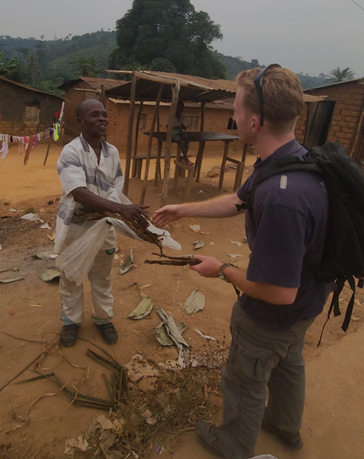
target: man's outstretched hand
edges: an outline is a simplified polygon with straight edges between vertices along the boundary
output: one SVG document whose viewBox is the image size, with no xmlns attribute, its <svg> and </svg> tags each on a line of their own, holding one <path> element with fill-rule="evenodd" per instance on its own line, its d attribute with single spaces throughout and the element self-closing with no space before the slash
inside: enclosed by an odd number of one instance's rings
<svg viewBox="0 0 364 459">
<path fill-rule="evenodd" d="M 133 224 L 137 226 L 145 227 L 149 226 L 149 220 L 150 218 L 148 213 L 144 209 L 149 208 L 149 205 L 144 205 L 140 206 L 136 204 L 126 205 L 120 204 L 117 213 Z"/>
<path fill-rule="evenodd" d="M 167 205 L 156 211 L 155 212 L 152 220 L 154 225 L 158 227 L 163 227 L 170 223 L 171 222 L 177 220 L 181 218 L 181 215 L 179 215 L 179 211 L 180 207 L 179 205 Z"/>
</svg>

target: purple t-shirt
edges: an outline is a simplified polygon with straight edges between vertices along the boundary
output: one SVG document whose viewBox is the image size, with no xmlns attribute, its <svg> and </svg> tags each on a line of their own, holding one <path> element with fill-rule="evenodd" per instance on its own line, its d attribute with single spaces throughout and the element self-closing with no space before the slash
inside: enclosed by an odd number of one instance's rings
<svg viewBox="0 0 364 459">
<path fill-rule="evenodd" d="M 260 326 L 273 330 L 284 332 L 289 330 L 295 322 L 311 319 L 320 313 L 333 286 L 316 282 L 313 273 L 303 266 L 303 259 L 312 264 L 318 264 L 321 259 L 327 229 L 328 213 L 328 198 L 326 189 L 322 179 L 317 173 L 298 171 L 274 176 L 261 183 L 256 189 L 253 202 L 254 214 L 254 223 L 246 210 L 246 235 L 251 253 L 246 279 L 253 282 L 266 283 L 284 287 L 299 288 L 295 302 L 290 305 L 274 305 L 243 294 L 239 300 L 244 311 Z M 237 192 L 240 199 L 244 201 L 254 179 L 258 175 L 276 159 L 288 156 L 302 156 L 307 152 L 295 139 L 278 149 L 266 159 L 255 164 L 253 173 Z"/>
</svg>

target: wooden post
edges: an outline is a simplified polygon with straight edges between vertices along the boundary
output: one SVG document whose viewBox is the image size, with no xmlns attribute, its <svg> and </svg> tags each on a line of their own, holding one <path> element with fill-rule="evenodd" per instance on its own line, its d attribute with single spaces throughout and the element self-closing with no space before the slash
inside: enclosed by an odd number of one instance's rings
<svg viewBox="0 0 364 459">
<path fill-rule="evenodd" d="M 106 101 L 105 90 L 105 86 L 103 85 L 101 85 L 100 100 L 100 101 L 104 106 L 106 109 Z"/>
<path fill-rule="evenodd" d="M 133 125 L 134 119 L 135 101 L 136 89 L 136 77 L 133 72 L 130 99 L 129 125 L 128 125 L 127 148 L 126 154 L 125 177 L 124 189 L 123 191 L 126 196 L 128 195 L 129 180 L 130 170 L 131 157 L 132 143 Z"/>
<path fill-rule="evenodd" d="M 45 159 L 43 165 L 44 167 L 46 164 L 50 148 L 52 136 L 50 136 L 48 145 L 46 154 Z"/>
<path fill-rule="evenodd" d="M 228 155 L 229 145 L 229 141 L 225 141 L 223 157 L 222 164 L 221 163 L 220 177 L 218 189 L 221 189 L 223 185 L 224 176 L 226 163 Z"/>
<path fill-rule="evenodd" d="M 180 89 L 180 84 L 178 80 L 177 82 L 172 88 L 172 96 L 171 107 L 168 119 L 168 125 L 166 139 L 165 154 L 164 177 L 162 196 L 161 200 L 161 204 L 164 205 L 168 196 L 168 191 L 170 171 L 170 158 L 171 148 L 173 129 L 174 119 L 178 101 Z"/>
<path fill-rule="evenodd" d="M 202 162 L 203 153 L 204 151 L 205 143 L 206 142 L 202 141 L 199 143 L 199 147 L 196 159 L 196 167 L 195 171 L 196 175 L 196 183 L 198 183 L 200 178 L 200 174 Z M 201 113 L 200 128 L 200 132 L 203 132 L 204 128 L 205 105 L 205 102 L 201 102 Z"/>
<path fill-rule="evenodd" d="M 154 185 L 157 186 L 158 186 L 158 178 L 162 178 L 161 175 L 161 158 L 162 146 L 162 142 L 159 138 L 158 140 L 158 145 L 156 163 L 155 178 Z M 159 120 L 158 123 L 159 125 Z M 159 128 L 158 131 L 159 133 Z"/>
<path fill-rule="evenodd" d="M 139 130 L 139 126 L 144 102 L 142 101 L 141 100 L 138 113 L 137 118 L 135 136 L 135 140 L 133 158 L 132 173 L 132 177 L 135 177 L 136 175 L 136 161 L 138 161 L 134 158 L 137 154 L 138 140 Z"/>
<path fill-rule="evenodd" d="M 155 125 L 157 119 L 159 108 L 160 101 L 163 93 L 164 85 L 160 83 L 160 85 L 157 97 L 155 109 L 150 129 L 148 144 L 146 162 L 145 169 L 145 173 L 142 193 L 140 203 L 142 206 L 144 203 L 146 191 L 147 190 L 148 178 L 150 163 L 151 152 Z"/>
</svg>

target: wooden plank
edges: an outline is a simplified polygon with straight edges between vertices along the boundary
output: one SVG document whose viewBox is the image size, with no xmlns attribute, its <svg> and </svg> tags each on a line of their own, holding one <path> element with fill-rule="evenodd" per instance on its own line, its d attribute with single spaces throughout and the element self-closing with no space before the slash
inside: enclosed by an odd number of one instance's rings
<svg viewBox="0 0 364 459">
<path fill-rule="evenodd" d="M 168 190 L 170 174 L 170 158 L 173 128 L 174 119 L 179 96 L 180 88 L 179 81 L 172 87 L 172 100 L 171 107 L 168 119 L 168 126 L 166 140 L 165 154 L 164 175 L 163 189 L 162 192 L 161 204 L 164 205 L 167 199 L 168 195 Z"/>
<path fill-rule="evenodd" d="M 123 191 L 126 196 L 128 195 L 129 182 L 130 168 L 131 159 L 132 141 L 133 128 L 134 118 L 135 103 L 136 85 L 136 77 L 133 73 L 132 81 L 130 99 L 129 123 L 128 127 L 127 148 L 126 154 L 125 177 L 124 187 Z"/>
<path fill-rule="evenodd" d="M 105 73 L 109 73 L 122 74 L 133 74 L 133 71 L 127 70 L 104 70 Z"/>
<path fill-rule="evenodd" d="M 150 133 L 148 142 L 147 155 L 145 169 L 145 173 L 143 187 L 141 196 L 140 200 L 140 204 L 143 205 L 144 203 L 147 188 L 150 163 L 151 152 L 155 125 L 159 111 L 159 107 L 164 88 L 164 84 L 161 84 L 158 93 L 153 118 L 151 124 Z"/>
<path fill-rule="evenodd" d="M 136 175 L 136 161 L 135 157 L 137 156 L 138 138 L 139 134 L 139 127 L 142 111 L 144 102 L 142 101 L 139 106 L 139 107 L 136 124 L 135 137 L 134 152 L 133 157 L 132 176 L 133 177 L 137 176 Z"/>
</svg>

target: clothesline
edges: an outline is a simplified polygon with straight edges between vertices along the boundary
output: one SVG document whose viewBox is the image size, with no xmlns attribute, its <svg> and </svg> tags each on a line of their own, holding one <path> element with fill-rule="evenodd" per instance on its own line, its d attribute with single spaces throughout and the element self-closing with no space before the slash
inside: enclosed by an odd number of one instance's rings
<svg viewBox="0 0 364 459">
<path fill-rule="evenodd" d="M 61 110 L 57 122 L 50 127 L 38 133 L 27 136 L 16 136 L 8 134 L 0 134 L 0 141 L 2 141 L 2 147 L 0 151 L 1 155 L 0 159 L 5 159 L 6 156 L 9 150 L 9 143 L 19 143 L 19 153 L 23 153 L 25 145 L 26 154 L 24 160 L 24 165 L 26 165 L 29 158 L 30 152 L 32 147 L 36 148 L 39 141 L 43 139 L 46 140 L 52 136 L 55 141 L 59 140 L 60 134 L 60 129 L 64 113 L 64 102 L 62 102 Z"/>
</svg>

